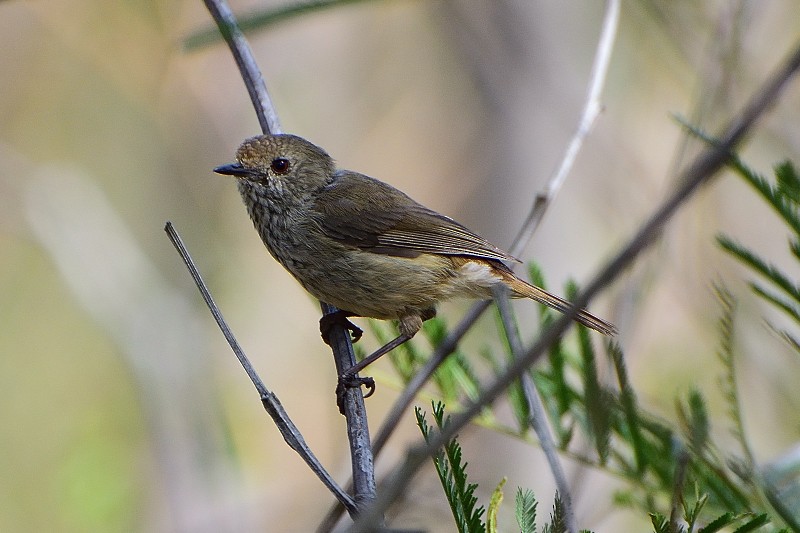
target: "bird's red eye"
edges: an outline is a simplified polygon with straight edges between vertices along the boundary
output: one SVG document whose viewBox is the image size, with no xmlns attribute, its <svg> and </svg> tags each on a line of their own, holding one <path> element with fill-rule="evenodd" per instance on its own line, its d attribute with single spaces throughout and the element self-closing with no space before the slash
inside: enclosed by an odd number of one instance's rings
<svg viewBox="0 0 800 533">
<path fill-rule="evenodd" d="M 290 168 L 290 161 L 285 158 L 275 158 L 271 163 L 271 169 L 277 174 L 284 174 L 288 172 Z"/>
</svg>

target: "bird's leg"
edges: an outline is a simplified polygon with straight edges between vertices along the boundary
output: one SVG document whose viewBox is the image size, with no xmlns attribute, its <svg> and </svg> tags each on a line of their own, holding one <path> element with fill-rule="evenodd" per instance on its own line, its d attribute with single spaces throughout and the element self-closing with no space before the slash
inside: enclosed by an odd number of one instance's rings
<svg viewBox="0 0 800 533">
<path fill-rule="evenodd" d="M 374 378 L 368 377 L 360 377 L 356 374 L 362 370 L 382 356 L 408 341 L 420 330 L 423 322 L 435 316 L 435 309 L 431 308 L 420 313 L 401 317 L 399 326 L 400 334 L 394 339 L 384 345 L 371 354 L 355 364 L 339 376 L 336 389 L 337 403 L 341 412 L 343 412 L 344 391 L 348 388 L 354 388 L 366 386 L 367 392 L 363 397 L 367 398 L 373 394 L 375 390 Z"/>
<path fill-rule="evenodd" d="M 347 388 L 357 388 L 365 385 L 367 390 L 364 396 L 366 398 L 370 397 L 375 391 L 375 383 L 373 378 L 368 376 L 360 377 L 356 374 L 362 370 L 382 356 L 411 339 L 412 337 L 406 334 L 400 335 L 354 365 L 344 372 L 339 376 L 336 390 L 337 404 L 342 412 L 343 407 L 344 393 Z"/>
<path fill-rule="evenodd" d="M 355 314 L 342 310 L 337 310 L 336 312 L 324 315 L 321 317 L 319 322 L 321 335 L 325 344 L 331 345 L 330 336 L 331 330 L 334 325 L 340 325 L 350 331 L 353 344 L 361 338 L 363 331 L 347 318 Z"/>
</svg>

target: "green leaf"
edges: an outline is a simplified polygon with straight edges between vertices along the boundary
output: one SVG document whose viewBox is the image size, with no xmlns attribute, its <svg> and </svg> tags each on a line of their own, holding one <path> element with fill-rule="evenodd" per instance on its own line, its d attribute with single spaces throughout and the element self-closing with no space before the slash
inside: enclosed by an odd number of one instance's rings
<svg viewBox="0 0 800 533">
<path fill-rule="evenodd" d="M 772 293 L 756 283 L 753 282 L 749 284 L 753 292 L 785 313 L 797 322 L 800 323 L 800 308 L 799 308 L 786 300 Z"/>
<path fill-rule="evenodd" d="M 662 514 L 652 512 L 654 513 L 649 513 L 654 530 L 655 533 L 671 533 L 670 528 L 669 520 Z"/>
<path fill-rule="evenodd" d="M 690 444 L 695 453 L 702 454 L 708 440 L 710 429 L 710 424 L 705 401 L 701 393 L 696 389 L 692 389 L 689 394 L 687 403 L 685 407 L 679 403 L 678 406 L 678 411 Z"/>
<path fill-rule="evenodd" d="M 720 284 L 715 284 L 714 289 L 722 309 L 722 314 L 718 323 L 718 329 L 721 341 L 717 354 L 723 366 L 725 373 L 721 381 L 722 392 L 728 408 L 728 413 L 731 419 L 733 426 L 732 432 L 738 441 L 745 456 L 745 468 L 749 471 L 753 471 L 755 467 L 752 451 L 746 437 L 740 403 L 736 374 L 734 347 L 734 318 L 736 310 L 736 302 L 728 290 Z"/>
<path fill-rule="evenodd" d="M 756 516 L 751 520 L 745 524 L 736 529 L 733 533 L 747 533 L 755 530 L 769 523 L 770 521 L 766 513 L 763 513 Z"/>
<path fill-rule="evenodd" d="M 697 493 L 697 486 L 695 486 L 696 492 L 694 505 L 689 509 L 687 501 L 684 501 L 684 516 L 688 526 L 688 531 L 693 531 L 702 510 L 708 500 L 708 495 L 704 493 L 701 497 Z"/>
<path fill-rule="evenodd" d="M 566 517 L 564 505 L 558 492 L 556 491 L 553 508 L 549 524 L 545 525 L 543 529 L 543 533 L 567 533 L 568 529 L 567 528 Z"/>
<path fill-rule="evenodd" d="M 623 353 L 620 346 L 616 343 L 610 343 L 609 348 L 609 355 L 614 365 L 620 390 L 620 401 L 622 405 L 627 432 L 630 437 L 630 443 L 633 450 L 636 463 L 636 472 L 641 475 L 644 471 L 647 463 L 647 455 L 642 435 L 635 393 L 629 381 Z"/>
<path fill-rule="evenodd" d="M 522 533 L 536 533 L 536 512 L 537 502 L 532 491 L 528 489 L 524 490 L 518 487 L 515 499 L 515 515 L 517 523 Z"/>
<path fill-rule="evenodd" d="M 414 410 L 418 426 L 422 434 L 425 441 L 429 443 L 430 433 L 430 429 L 427 423 L 425 416 L 425 412 L 420 408 L 415 406 Z"/>
<path fill-rule="evenodd" d="M 774 171 L 777 179 L 778 191 L 794 204 L 800 204 L 800 179 L 792 163 L 787 160 L 775 166 Z"/>
<path fill-rule="evenodd" d="M 435 456 L 433 460 L 459 533 L 484 533 L 486 528 L 481 519 L 485 511 L 482 506 L 474 507 L 478 500 L 474 495 L 477 484 L 468 483 L 466 471 L 467 463 L 462 461 L 462 449 L 454 436 Z M 445 418 L 445 408 L 442 402 L 432 402 L 433 416 L 438 428 L 442 430 L 447 426 L 449 418 Z M 427 442 L 431 431 L 424 420 L 424 414 L 417 408 L 417 421 Z"/>
<path fill-rule="evenodd" d="M 445 359 L 434 374 L 433 378 L 441 394 L 445 401 L 454 403 L 460 401 L 464 395 L 468 398 L 472 400 L 476 399 L 480 392 L 480 382 L 469 361 L 460 351 L 457 350 Z"/>
<path fill-rule="evenodd" d="M 601 465 L 605 464 L 608 458 L 610 437 L 610 400 L 608 394 L 600 385 L 597 373 L 595 352 L 593 347 L 588 329 L 579 327 L 578 334 L 583 365 L 583 373 L 585 404 L 589 426 L 588 427 L 589 432 L 594 441 Z"/>
<path fill-rule="evenodd" d="M 718 517 L 714 520 L 698 531 L 698 533 L 715 533 L 730 524 L 734 522 L 736 518 L 732 513 L 728 512 Z"/>
<path fill-rule="evenodd" d="M 800 288 L 789 278 L 773 265 L 770 265 L 748 249 L 724 235 L 718 235 L 717 240 L 721 247 L 756 272 L 760 274 L 786 293 L 787 297 L 788 296 L 796 302 L 800 302 Z"/>
</svg>

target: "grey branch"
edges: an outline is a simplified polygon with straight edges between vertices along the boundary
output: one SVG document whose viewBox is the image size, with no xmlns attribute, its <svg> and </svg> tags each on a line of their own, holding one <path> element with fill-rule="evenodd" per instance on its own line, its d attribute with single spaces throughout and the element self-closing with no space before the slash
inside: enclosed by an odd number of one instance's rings
<svg viewBox="0 0 800 533">
<path fill-rule="evenodd" d="M 543 192 L 537 194 L 533 205 L 509 251 L 514 256 L 519 256 L 528 244 L 548 208 L 558 194 L 572 168 L 584 141 L 590 132 L 602 108 L 600 98 L 604 85 L 617 32 L 620 8 L 620 0 L 608 0 L 600 37 L 593 63 L 585 104 L 576 130 L 568 145 L 557 169 L 547 182 Z"/>
</svg>

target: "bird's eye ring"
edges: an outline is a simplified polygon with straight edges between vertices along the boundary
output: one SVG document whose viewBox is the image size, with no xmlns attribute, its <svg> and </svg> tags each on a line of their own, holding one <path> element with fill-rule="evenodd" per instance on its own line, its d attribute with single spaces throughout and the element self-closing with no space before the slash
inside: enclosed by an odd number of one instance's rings
<svg viewBox="0 0 800 533">
<path fill-rule="evenodd" d="M 275 158 L 271 163 L 270 167 L 272 171 L 273 171 L 277 174 L 284 174 L 288 172 L 290 168 L 290 161 L 285 158 Z"/>
</svg>

